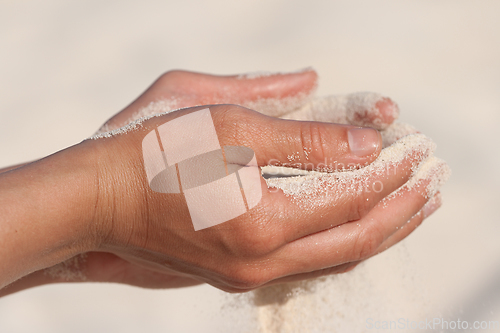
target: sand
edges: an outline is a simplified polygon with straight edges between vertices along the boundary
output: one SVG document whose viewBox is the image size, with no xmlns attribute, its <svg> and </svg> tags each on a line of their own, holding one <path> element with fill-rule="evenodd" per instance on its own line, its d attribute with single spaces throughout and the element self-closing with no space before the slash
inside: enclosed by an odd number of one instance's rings
<svg viewBox="0 0 500 333">
<path fill-rule="evenodd" d="M 382 115 L 376 105 L 378 103 L 388 98 L 380 94 L 371 92 L 359 92 L 345 95 L 334 95 L 310 100 L 310 102 L 291 112 L 283 117 L 285 119 L 317 121 L 356 125 L 359 126 L 367 126 L 382 130 L 387 128 L 389 125 L 382 121 Z M 394 120 L 399 116 L 399 108 L 395 104 L 393 107 L 387 109 Z"/>
</svg>

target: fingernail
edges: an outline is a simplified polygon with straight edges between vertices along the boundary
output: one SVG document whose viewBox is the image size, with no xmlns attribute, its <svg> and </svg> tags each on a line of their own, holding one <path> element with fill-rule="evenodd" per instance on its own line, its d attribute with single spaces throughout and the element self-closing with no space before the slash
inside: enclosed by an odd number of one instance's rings
<svg viewBox="0 0 500 333">
<path fill-rule="evenodd" d="M 353 128 L 348 131 L 348 141 L 351 152 L 355 155 L 359 157 L 364 157 L 373 154 L 378 148 L 381 144 L 381 137 L 378 131 L 374 129 L 370 128 Z"/>
<path fill-rule="evenodd" d="M 438 194 L 434 195 L 424 206 L 422 209 L 424 219 L 425 218 L 426 218 L 436 211 L 442 204 L 441 196 L 438 192 Z"/>
</svg>

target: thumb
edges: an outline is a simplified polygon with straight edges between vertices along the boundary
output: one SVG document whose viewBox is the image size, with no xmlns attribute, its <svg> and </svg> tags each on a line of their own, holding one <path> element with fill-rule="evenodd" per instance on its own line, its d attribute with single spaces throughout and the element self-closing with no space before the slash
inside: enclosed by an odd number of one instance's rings
<svg viewBox="0 0 500 333">
<path fill-rule="evenodd" d="M 373 128 L 308 121 L 285 120 L 266 116 L 251 110 L 232 105 L 220 105 L 210 107 L 221 145 L 244 146 L 251 148 L 254 152 L 259 166 L 273 165 L 288 166 L 307 170 L 330 171 L 346 168 L 353 168 L 368 164 L 374 161 L 380 153 L 382 146 L 381 134 Z"/>
</svg>

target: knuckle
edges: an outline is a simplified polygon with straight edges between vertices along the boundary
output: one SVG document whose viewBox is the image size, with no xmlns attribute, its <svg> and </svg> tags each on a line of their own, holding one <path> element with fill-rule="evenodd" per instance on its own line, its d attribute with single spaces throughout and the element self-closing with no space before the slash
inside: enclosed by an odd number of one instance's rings
<svg viewBox="0 0 500 333">
<path fill-rule="evenodd" d="M 225 235 L 222 241 L 227 252 L 237 258 L 254 260 L 268 256 L 272 252 L 281 247 L 285 242 L 285 235 L 282 228 L 275 222 L 280 219 L 277 213 L 265 207 L 256 207 L 251 211 L 247 212 L 245 217 L 243 217 L 231 226 L 231 232 Z"/>
<path fill-rule="evenodd" d="M 237 105 L 220 105 L 215 107 L 211 108 L 215 128 L 216 127 L 220 143 L 226 145 L 235 145 L 247 141 L 244 137 L 252 136 L 251 126 L 255 119 L 252 118 L 253 112 Z"/>
<path fill-rule="evenodd" d="M 300 133 L 302 148 L 308 151 L 310 151 L 309 155 L 313 160 L 318 161 L 322 161 L 326 158 L 328 150 L 328 144 L 326 136 L 322 134 L 323 128 L 322 124 L 315 122 L 304 122 L 301 126 Z"/>
<path fill-rule="evenodd" d="M 269 281 L 270 279 L 266 270 L 254 265 L 242 264 L 240 265 L 236 265 L 232 271 L 228 273 L 227 280 L 227 284 L 231 287 L 239 291 L 249 291 L 257 288 L 261 286 L 265 283 Z"/>
<path fill-rule="evenodd" d="M 188 76 L 188 72 L 181 70 L 172 70 L 164 73 L 156 80 L 155 84 L 162 86 L 167 86 L 175 83 L 187 77 Z"/>
<path fill-rule="evenodd" d="M 373 200 L 366 193 L 364 194 L 359 196 L 358 198 L 352 206 L 348 219 L 351 221 L 358 220 L 365 216 L 369 213 L 373 206 Z"/>
<path fill-rule="evenodd" d="M 371 224 L 367 226 L 364 226 L 361 232 L 357 236 L 352 249 L 352 259 L 355 261 L 363 260 L 375 255 L 378 248 L 381 245 L 385 238 L 383 233 L 375 224 Z"/>
<path fill-rule="evenodd" d="M 259 226 L 259 227 L 246 228 L 240 233 L 240 237 L 238 237 L 236 245 L 237 249 L 235 254 L 242 257 L 247 258 L 259 258 L 264 256 L 268 254 L 274 250 L 279 246 L 278 243 L 277 237 L 274 237 L 273 233 L 265 228 Z"/>
</svg>

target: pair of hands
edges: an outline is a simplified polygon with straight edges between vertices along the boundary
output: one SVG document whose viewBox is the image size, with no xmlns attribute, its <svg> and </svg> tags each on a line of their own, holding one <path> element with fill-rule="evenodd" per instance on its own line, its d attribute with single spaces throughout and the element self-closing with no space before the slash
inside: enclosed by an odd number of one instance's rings
<svg viewBox="0 0 500 333">
<path fill-rule="evenodd" d="M 393 174 L 373 175 L 368 181 L 382 184 L 382 191 L 348 193 L 338 196 L 332 188 L 308 198 L 308 208 L 280 192 L 268 189 L 263 178 L 263 198 L 256 207 L 237 218 L 207 229 L 194 231 L 183 194 L 161 194 L 150 190 L 144 171 L 141 147 L 143 136 L 160 125 L 193 109 L 182 109 L 144 122 L 139 129 L 107 138 L 88 140 L 43 159 L 0 174 L 0 205 L 3 227 L 0 238 L 6 241 L 2 256 L 11 258 L 0 263 L 0 287 L 11 284 L 0 291 L 0 295 L 47 283 L 70 281 L 102 281 L 123 283 L 150 288 L 171 288 L 207 283 L 226 291 L 242 292 L 266 285 L 310 278 L 350 270 L 360 262 L 399 242 L 418 226 L 438 205 L 433 205 L 420 215 L 427 200 L 424 185 L 402 190 L 400 195 L 382 205 L 384 198 L 404 185 L 410 178 L 413 166 L 426 158 L 426 154 L 408 154 Z M 330 160 L 331 166 L 355 164 L 361 166 L 374 161 L 382 149 L 380 134 L 374 130 L 324 122 L 284 120 L 274 117 L 305 118 L 296 111 L 306 103 L 316 87 L 317 75 L 312 71 L 255 78 L 214 76 L 174 70 L 163 75 L 136 100 L 104 125 L 102 130 L 115 130 L 153 108 L 152 102 L 165 99 L 173 109 L 224 103 L 210 108 L 221 146 L 248 146 L 255 152 L 259 166 L 266 166 L 270 160 L 287 162 L 292 153 L 296 162 L 314 168 Z M 364 113 L 363 124 L 385 127 L 394 121 L 394 102 L 383 98 L 375 106 L 379 113 Z M 331 111 L 331 120 L 336 120 L 345 108 Z M 256 112 L 237 105 L 249 106 L 261 112 Z"/>
</svg>

